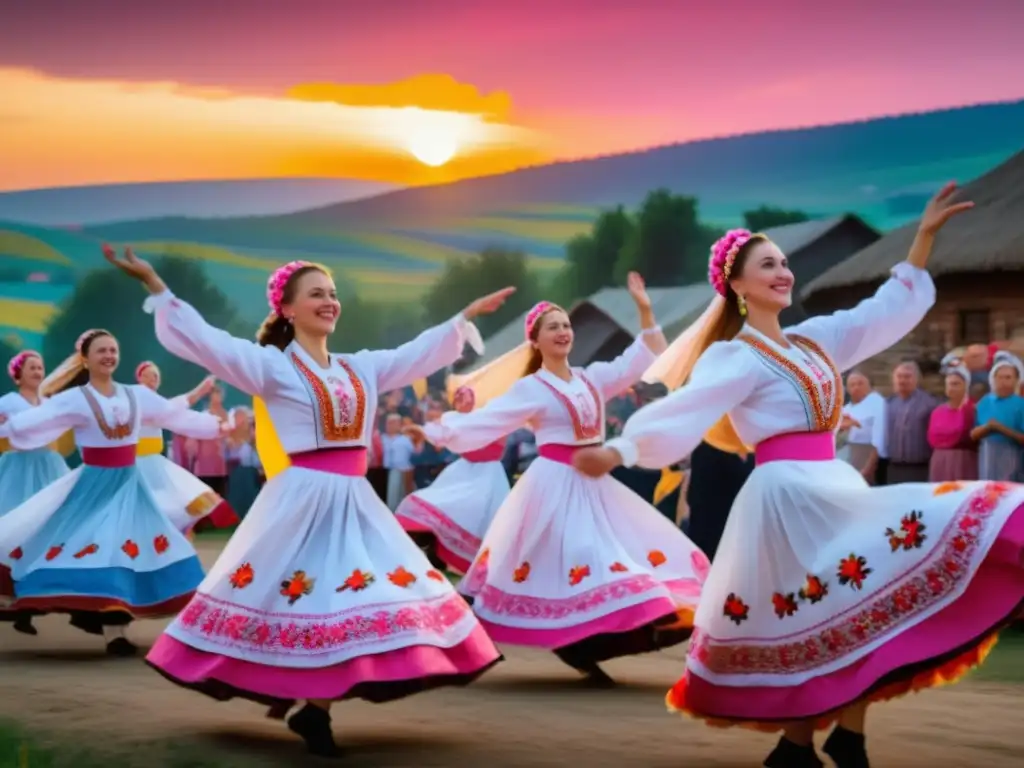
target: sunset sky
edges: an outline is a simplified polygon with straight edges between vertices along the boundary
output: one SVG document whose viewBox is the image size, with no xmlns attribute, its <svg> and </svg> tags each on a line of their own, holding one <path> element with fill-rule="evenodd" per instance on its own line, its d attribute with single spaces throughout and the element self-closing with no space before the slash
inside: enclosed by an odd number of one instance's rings
<svg viewBox="0 0 1024 768">
<path fill-rule="evenodd" d="M 0 190 L 93 183 L 289 176 L 334 176 L 419 184 L 514 169 L 531 163 L 612 153 L 698 138 L 826 123 L 984 102 L 1024 99 L 1024 47 L 1019 45 L 1024 3 L 1007 0 L 893 2 L 889 1 L 623 0 L 288 0 L 33 0 L 4 4 L 0 42 Z"/>
</svg>

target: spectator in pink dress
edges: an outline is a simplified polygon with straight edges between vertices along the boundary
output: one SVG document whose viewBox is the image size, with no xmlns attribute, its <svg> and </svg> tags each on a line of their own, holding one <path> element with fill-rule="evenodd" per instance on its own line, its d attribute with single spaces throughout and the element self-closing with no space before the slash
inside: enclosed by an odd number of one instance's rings
<svg viewBox="0 0 1024 768">
<path fill-rule="evenodd" d="M 978 457 L 977 444 L 970 436 L 975 423 L 975 408 L 967 394 L 972 372 L 959 360 L 946 360 L 944 365 L 946 402 L 938 406 L 930 415 L 927 438 L 933 450 L 929 467 L 929 482 L 978 480 Z"/>
<path fill-rule="evenodd" d="M 222 436 L 211 440 L 195 440 L 195 456 L 192 472 L 217 493 L 223 497 L 227 495 L 227 478 L 228 472 L 225 454 L 226 442 Z M 223 421 L 228 421 L 229 416 L 223 404 L 223 389 L 219 386 L 214 386 L 210 393 L 206 412 L 218 417 Z"/>
</svg>

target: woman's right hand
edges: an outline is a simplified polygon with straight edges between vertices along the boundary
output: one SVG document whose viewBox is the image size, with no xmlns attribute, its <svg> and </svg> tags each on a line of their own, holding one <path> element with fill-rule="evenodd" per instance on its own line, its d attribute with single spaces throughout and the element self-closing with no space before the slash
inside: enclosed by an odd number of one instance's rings
<svg viewBox="0 0 1024 768">
<path fill-rule="evenodd" d="M 428 442 L 425 430 L 420 425 L 414 424 L 403 426 L 402 432 L 412 440 L 415 442 L 423 443 Z"/>
<path fill-rule="evenodd" d="M 115 248 L 105 243 L 102 247 L 105 259 L 124 273 L 143 283 L 150 292 L 154 294 L 160 293 L 166 290 L 166 286 L 151 264 L 135 255 L 131 248 L 125 247 L 123 258 L 118 258 Z"/>
</svg>

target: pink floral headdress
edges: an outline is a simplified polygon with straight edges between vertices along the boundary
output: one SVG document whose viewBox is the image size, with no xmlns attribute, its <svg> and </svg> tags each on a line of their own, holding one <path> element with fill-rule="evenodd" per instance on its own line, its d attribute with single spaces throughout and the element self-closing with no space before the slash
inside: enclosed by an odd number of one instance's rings
<svg viewBox="0 0 1024 768">
<path fill-rule="evenodd" d="M 560 310 L 560 307 L 550 302 L 545 301 L 541 301 L 534 306 L 527 314 L 524 324 L 524 338 L 530 342 L 531 334 L 536 324 L 544 314 L 551 310 Z"/>
<path fill-rule="evenodd" d="M 135 370 L 135 377 L 136 381 L 141 383 L 141 378 L 144 371 L 151 367 L 156 368 L 157 366 L 151 361 L 144 361 L 138 365 Z"/>
<path fill-rule="evenodd" d="M 764 236 L 753 233 L 746 229 L 734 229 L 729 231 L 715 242 L 711 249 L 708 271 L 708 278 L 711 285 L 720 296 L 726 297 L 728 292 L 728 283 L 735 259 L 740 249 L 753 238 Z"/>
<path fill-rule="evenodd" d="M 7 368 L 8 374 L 13 381 L 18 381 L 25 363 L 29 359 L 33 357 L 42 360 L 41 354 L 33 350 L 23 350 L 10 359 Z"/>
<path fill-rule="evenodd" d="M 83 347 L 90 339 L 100 335 L 106 335 L 107 331 L 95 328 L 86 331 L 79 336 L 75 343 L 75 350 L 79 355 L 83 355 Z"/>
<path fill-rule="evenodd" d="M 280 317 L 285 287 L 293 275 L 300 269 L 317 266 L 311 262 L 296 260 L 283 265 L 273 272 L 268 280 L 267 287 L 267 299 L 269 307 L 274 314 Z"/>
</svg>

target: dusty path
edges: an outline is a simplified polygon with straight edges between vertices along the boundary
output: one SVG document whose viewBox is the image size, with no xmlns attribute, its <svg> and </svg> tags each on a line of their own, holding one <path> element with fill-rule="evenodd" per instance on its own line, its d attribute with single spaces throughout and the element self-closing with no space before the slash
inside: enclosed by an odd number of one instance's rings
<svg viewBox="0 0 1024 768">
<path fill-rule="evenodd" d="M 681 670 L 682 650 L 610 663 L 607 669 L 623 684 L 615 690 L 594 691 L 581 688 L 575 675 L 547 654 L 506 648 L 507 661 L 469 689 L 434 692 L 382 707 L 353 702 L 336 708 L 336 731 L 350 751 L 344 764 L 353 768 L 421 768 L 469 766 L 543 768 L 623 766 L 647 768 L 759 765 L 774 739 L 737 730 L 717 731 L 665 713 L 662 696 Z M 48 617 L 39 621 L 40 636 L 27 639 L 0 625 L 0 714 L 43 732 L 68 732 L 109 749 L 120 746 L 137 761 L 147 743 L 174 741 L 196 744 L 205 753 L 223 755 L 223 765 L 270 766 L 311 765 L 282 724 L 263 719 L 260 707 L 242 702 L 219 704 L 172 686 L 136 660 L 110 660 L 104 656 L 101 642 L 67 627 L 65 618 Z M 996 768 L 1024 765 L 1024 696 L 1021 687 L 968 683 L 898 701 L 875 711 L 870 745 L 875 765 L 883 768 L 961 766 Z M 152 642 L 162 625 L 147 621 L 133 627 L 133 637 L 145 646 Z M 215 547 L 203 546 L 206 560 Z"/>
</svg>

